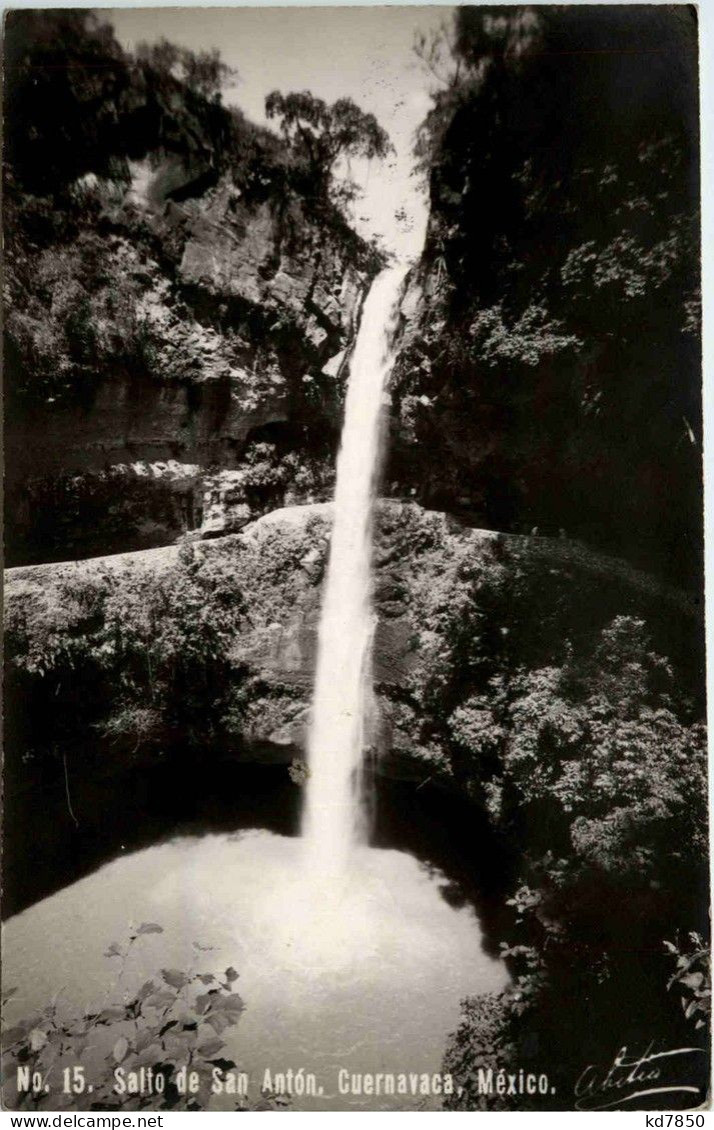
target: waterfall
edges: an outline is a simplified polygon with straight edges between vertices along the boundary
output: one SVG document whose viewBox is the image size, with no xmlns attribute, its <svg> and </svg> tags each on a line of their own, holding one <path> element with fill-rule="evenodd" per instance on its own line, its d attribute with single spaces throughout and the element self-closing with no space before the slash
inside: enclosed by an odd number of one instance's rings
<svg viewBox="0 0 714 1130">
<path fill-rule="evenodd" d="M 398 315 L 399 297 L 407 266 L 385 269 L 375 280 L 365 300 L 349 374 L 334 501 L 334 515 L 318 639 L 318 658 L 308 745 L 308 772 L 303 830 L 309 873 L 343 873 L 352 847 L 365 834 L 362 787 L 366 703 L 371 687 L 371 647 L 375 621 L 371 599 L 372 511 L 379 467 L 382 410 L 386 386 L 394 358 L 392 343 Z"/>
</svg>

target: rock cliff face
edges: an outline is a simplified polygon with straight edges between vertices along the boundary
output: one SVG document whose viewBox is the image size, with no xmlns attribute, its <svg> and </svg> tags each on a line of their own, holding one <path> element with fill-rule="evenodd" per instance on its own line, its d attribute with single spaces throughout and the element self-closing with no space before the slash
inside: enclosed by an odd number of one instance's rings
<svg viewBox="0 0 714 1130">
<path fill-rule="evenodd" d="M 52 194 L 43 165 L 26 159 L 36 133 L 11 138 L 8 189 L 8 542 L 11 564 L 95 557 L 95 561 L 13 570 L 8 584 L 11 660 L 22 745 L 38 749 L 85 734 L 140 750 L 198 742 L 242 757 L 285 760 L 302 753 L 309 704 L 344 379 L 363 295 L 379 264 L 335 210 L 296 187 L 281 142 L 168 76 L 118 57 L 101 75 L 116 74 L 99 101 L 117 127 L 108 150 L 97 148 L 83 98 L 93 83 L 69 93 L 70 165 L 44 140 L 62 191 Z M 377 629 L 371 740 L 384 770 L 457 782 L 498 744 L 507 693 L 526 670 L 537 675 L 613 645 L 644 650 L 646 631 L 699 692 L 697 601 L 601 553 L 606 548 L 694 589 L 699 541 L 699 439 L 695 291 L 696 196 L 691 175 L 696 130 L 676 97 L 659 93 L 648 121 L 633 121 L 612 90 L 637 79 L 639 105 L 653 78 L 623 49 L 583 85 L 570 62 L 553 86 L 539 73 L 546 46 L 577 59 L 577 29 L 561 11 L 488 21 L 477 8 L 456 16 L 464 80 L 439 97 L 426 125 L 432 206 L 427 245 L 403 299 L 404 331 L 395 372 L 387 491 L 416 498 L 421 505 L 381 504 L 375 550 Z M 572 93 L 576 138 L 558 113 L 517 125 L 539 90 Z M 81 719 L 68 699 L 79 662 L 96 694 Z M 592 88 L 615 107 L 611 132 L 590 112 Z M 46 125 L 29 73 L 20 111 Z M 602 25 L 626 49 L 629 19 L 612 13 Z M 660 15 L 636 24 L 659 42 Z M 101 554 L 168 546 L 109 559 Z M 682 51 L 665 12 L 664 29 Z"/>
<path fill-rule="evenodd" d="M 7 573 L 7 616 L 11 670 L 24 671 L 36 688 L 24 687 L 26 702 L 37 693 L 48 696 L 38 724 L 62 733 L 63 702 L 52 699 L 53 678 L 61 681 L 66 645 L 99 666 L 108 681 L 96 704 L 101 716 L 92 719 L 93 734 L 108 733 L 114 750 L 123 733 L 135 749 L 186 742 L 186 725 L 171 737 L 171 707 L 137 734 L 125 698 L 138 639 L 154 606 L 161 617 L 155 629 L 172 640 L 183 635 L 194 649 L 200 627 L 188 623 L 196 591 L 219 618 L 219 635 L 209 651 L 225 665 L 212 677 L 220 681 L 201 692 L 199 711 L 191 724 L 200 746 L 247 761 L 286 762 L 303 755 L 315 665 L 320 597 L 329 540 L 331 505 L 318 504 L 273 511 L 237 534 L 194 545 L 190 552 L 175 546 L 90 560 L 16 568 Z M 377 521 L 375 599 L 378 621 L 375 644 L 375 695 L 369 724 L 380 773 L 460 787 L 458 727 L 464 711 L 474 711 L 484 729 L 501 681 L 540 666 L 550 669 L 567 654 L 581 659 L 614 616 L 640 617 L 660 650 L 696 679 L 699 612 L 692 600 L 627 566 L 565 540 L 499 534 L 464 527 L 451 517 L 407 504 L 382 503 Z M 130 638 L 127 647 L 106 651 L 114 615 Z M 187 673 L 194 694 L 205 676 L 202 660 Z M 34 668 L 34 651 L 54 657 L 42 673 Z M 225 601 L 239 610 L 231 623 L 220 619 Z M 146 690 L 140 692 L 136 707 L 147 710 Z M 158 654 L 150 663 L 158 670 L 164 661 Z M 183 594 L 174 609 L 170 594 Z M 154 685 L 151 694 L 155 703 L 162 697 Z"/>
<path fill-rule="evenodd" d="M 284 457 L 299 450 L 305 469 L 331 452 L 339 422 L 345 362 L 370 270 L 356 266 L 337 238 L 329 238 L 295 210 L 288 225 L 271 203 L 250 207 L 241 201 L 239 189 L 227 178 L 198 198 L 157 204 L 153 181 L 163 176 L 160 168 L 149 182 L 141 205 L 144 223 L 160 242 L 154 254 L 119 233 L 102 240 L 106 264 L 105 284 L 90 297 L 94 323 L 108 338 L 120 328 L 107 308 L 124 285 L 153 348 L 151 364 L 128 371 L 128 366 L 102 366 L 82 399 L 50 398 L 8 416 L 7 432 L 10 544 L 20 558 L 62 557 L 162 544 L 188 529 L 204 529 L 212 534 L 238 528 L 258 512 L 287 499 L 295 500 L 330 483 L 330 464 L 326 458 L 313 483 L 295 484 L 297 459 L 285 466 Z M 171 272 L 160 262 L 164 245 L 178 242 L 181 255 Z M 101 512 L 114 516 L 115 531 Z"/>
<path fill-rule="evenodd" d="M 12 109 L 42 134 L 53 102 L 66 102 L 64 131 L 73 135 L 64 157 L 46 138 L 46 158 L 57 162 L 55 181 L 46 184 L 45 167 L 25 135 L 10 138 L 6 184 L 8 306 L 6 359 L 7 543 L 11 562 L 50 560 L 164 544 L 189 529 L 212 535 L 236 529 L 273 506 L 328 496 L 346 365 L 360 303 L 379 261 L 329 203 L 287 183 L 288 158 L 277 138 L 148 64 L 137 65 L 77 19 L 54 31 L 92 56 L 87 77 L 81 55 L 71 78 L 57 77 L 43 40 L 49 28 L 28 18 L 10 28 L 9 52 L 22 49 L 59 87 L 37 106 L 31 77 L 14 79 Z M 100 51 L 108 87 L 97 95 L 96 111 L 115 124 L 99 141 L 91 135 L 84 99 Z"/>
<path fill-rule="evenodd" d="M 421 134 L 421 152 L 430 186 L 431 212 L 425 254 L 413 277 L 407 308 L 408 330 L 395 374 L 390 479 L 428 506 L 456 511 L 473 523 L 496 529 L 575 537 L 681 584 L 701 587 L 701 380 L 698 321 L 699 255 L 697 174 L 696 19 L 693 11 L 537 8 L 503 10 L 474 7 L 458 10 L 453 49 L 458 78 L 436 97 Z"/>
</svg>

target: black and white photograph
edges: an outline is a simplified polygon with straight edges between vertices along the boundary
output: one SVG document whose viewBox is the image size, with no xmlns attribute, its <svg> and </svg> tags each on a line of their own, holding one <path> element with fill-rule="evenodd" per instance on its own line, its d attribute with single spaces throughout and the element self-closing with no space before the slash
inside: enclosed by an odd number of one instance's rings
<svg viewBox="0 0 714 1130">
<path fill-rule="evenodd" d="M 27 1115 L 130 1115 L 122 1125 L 161 1127 L 167 1112 L 677 1112 L 677 1126 L 702 1127 L 709 1100 L 711 975 L 704 581 L 699 10 L 691 4 L 8 8 L 3 25 L 4 619 L 2 870 L 2 1109 Z"/>
</svg>

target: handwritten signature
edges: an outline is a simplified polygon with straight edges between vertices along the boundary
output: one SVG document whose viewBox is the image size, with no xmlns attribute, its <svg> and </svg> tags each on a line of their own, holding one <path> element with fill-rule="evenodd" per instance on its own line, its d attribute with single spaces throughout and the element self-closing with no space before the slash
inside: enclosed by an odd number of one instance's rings
<svg viewBox="0 0 714 1130">
<path fill-rule="evenodd" d="M 691 1085 L 683 1085 L 667 1078 L 669 1069 L 677 1065 L 674 1058 L 703 1053 L 704 1049 L 697 1047 L 686 1047 L 656 1051 L 653 1041 L 641 1055 L 629 1054 L 626 1045 L 620 1048 L 609 1068 L 596 1064 L 589 1064 L 580 1075 L 575 1085 L 575 1108 L 582 1111 L 604 1110 L 653 1095 L 690 1092 L 699 1095 L 701 1088 Z"/>
</svg>

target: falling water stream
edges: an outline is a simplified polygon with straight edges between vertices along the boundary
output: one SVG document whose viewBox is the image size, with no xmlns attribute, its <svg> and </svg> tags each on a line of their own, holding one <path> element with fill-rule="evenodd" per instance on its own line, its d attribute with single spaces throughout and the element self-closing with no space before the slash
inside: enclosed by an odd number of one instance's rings
<svg viewBox="0 0 714 1130">
<path fill-rule="evenodd" d="M 404 265 L 384 270 L 374 282 L 365 301 L 350 369 L 336 479 L 333 525 L 318 639 L 318 657 L 308 749 L 308 775 L 303 829 L 307 871 L 343 875 L 353 846 L 365 830 L 362 797 L 365 716 L 371 676 L 371 649 L 374 625 L 371 595 L 372 514 L 379 467 L 383 408 L 386 385 L 394 358 L 393 338 L 399 311 L 399 297 L 407 269 Z"/>
<path fill-rule="evenodd" d="M 199 956 L 212 971 L 235 965 L 246 1010 L 236 1028 L 224 1032 L 225 1051 L 250 1077 L 250 1098 L 257 1101 L 265 1069 L 315 1072 L 317 1093 L 291 1101 L 307 1109 L 412 1109 L 426 1101 L 415 1097 L 369 1097 L 340 1090 L 340 1072 L 439 1072 L 447 1035 L 458 1023 L 460 999 L 468 993 L 499 990 L 508 980 L 503 963 L 485 953 L 477 908 L 465 898 L 454 899 L 447 875 L 419 852 L 367 846 L 363 816 L 362 775 L 374 618 L 371 603 L 372 512 L 379 466 L 383 404 L 393 356 L 393 339 L 405 267 L 388 269 L 376 279 L 366 299 L 351 364 L 335 496 L 332 535 L 319 634 L 319 650 L 308 753 L 309 765 L 301 840 L 236 822 L 236 831 L 219 834 L 204 827 L 179 836 L 171 823 L 153 846 L 126 852 L 122 842 L 109 862 L 11 918 L 3 931 L 3 983 L 18 989 L 7 1010 L 10 1025 L 56 998 L 69 1014 L 123 997 L 165 968 L 191 969 Z M 104 952 L 113 940 L 122 942 L 141 921 L 160 923 L 163 932 L 142 937 L 121 975 Z M 200 1105 L 226 1106 L 202 1083 Z M 90 1058 L 85 1065 L 89 1080 L 102 1065 Z M 76 829 L 71 828 L 68 854 L 75 850 Z M 80 821 L 87 820 L 87 807 L 78 804 Z"/>
</svg>

